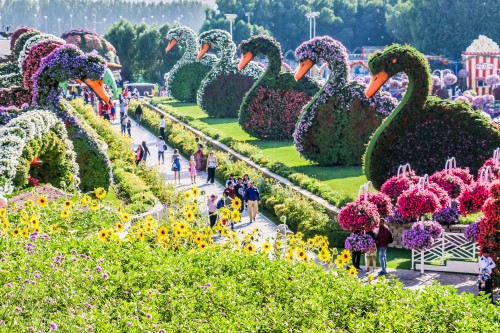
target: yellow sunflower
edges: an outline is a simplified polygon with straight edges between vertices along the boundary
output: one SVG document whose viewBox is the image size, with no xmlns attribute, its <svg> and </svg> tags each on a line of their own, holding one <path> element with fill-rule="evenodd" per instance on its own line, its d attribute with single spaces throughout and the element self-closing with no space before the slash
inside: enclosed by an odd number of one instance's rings
<svg viewBox="0 0 500 333">
<path fill-rule="evenodd" d="M 137 238 L 142 241 L 143 240 L 145 235 L 143 230 L 139 230 L 137 233 Z"/>
<path fill-rule="evenodd" d="M 178 224 L 177 228 L 183 232 L 186 232 L 188 229 L 188 225 L 184 222 L 182 222 Z"/>
<path fill-rule="evenodd" d="M 69 210 L 65 208 L 65 210 L 64 208 L 61 212 L 61 217 L 64 218 L 68 218 L 70 214 Z"/>
<path fill-rule="evenodd" d="M 337 268 L 342 268 L 344 267 L 344 263 L 341 257 L 339 255 L 335 260 L 334 262 Z"/>
<path fill-rule="evenodd" d="M 21 231 L 21 235 L 24 239 L 25 238 L 29 236 L 29 232 L 28 228 L 26 228 Z"/>
<path fill-rule="evenodd" d="M 105 188 L 99 187 L 94 190 L 94 193 L 97 199 L 101 199 L 105 198 L 107 193 L 106 192 L 104 189 Z"/>
<path fill-rule="evenodd" d="M 6 209 L 5 208 L 1 208 L 0 211 L 0 218 L 3 218 L 7 216 L 6 211 Z"/>
<path fill-rule="evenodd" d="M 193 186 L 195 187 L 192 187 L 191 192 L 194 197 L 197 197 L 199 194 L 199 188 L 197 186 Z"/>
<path fill-rule="evenodd" d="M 203 240 L 203 236 L 198 234 L 194 236 L 194 240 L 196 244 L 198 244 L 202 242 Z"/>
<path fill-rule="evenodd" d="M 183 231 L 179 229 L 175 229 L 174 233 L 176 237 L 181 237 L 183 235 Z"/>
<path fill-rule="evenodd" d="M 352 276 L 357 276 L 357 272 L 358 273 L 355 267 L 353 266 L 352 265 L 349 269 L 349 275 Z"/>
<path fill-rule="evenodd" d="M 97 200 L 91 200 L 89 208 L 93 211 L 96 211 L 100 209 L 100 202 Z"/>
<path fill-rule="evenodd" d="M 168 234 L 168 230 L 167 230 L 166 226 L 161 226 L 158 230 L 157 236 L 161 239 L 165 238 L 167 235 Z"/>
<path fill-rule="evenodd" d="M 22 231 L 18 228 L 16 228 L 12 231 L 12 235 L 15 237 L 19 236 L 21 232 Z"/>
<path fill-rule="evenodd" d="M 227 228 L 223 228 L 221 231 L 221 235 L 224 237 L 227 237 L 228 235 L 228 230 Z"/>
<path fill-rule="evenodd" d="M 266 242 L 262 244 L 262 251 L 267 253 L 268 252 L 272 249 L 272 245 L 268 242 Z"/>
<path fill-rule="evenodd" d="M 192 196 L 192 195 L 190 191 L 186 191 L 185 193 L 184 191 L 184 197 L 186 200 L 190 200 Z"/>
<path fill-rule="evenodd" d="M 194 213 L 191 211 L 187 211 L 185 214 L 186 220 L 189 222 L 193 221 L 194 217 Z"/>
<path fill-rule="evenodd" d="M 203 241 L 199 243 L 198 244 L 198 248 L 202 250 L 206 249 L 208 246 L 207 242 Z"/>
<path fill-rule="evenodd" d="M 108 233 L 106 229 L 101 229 L 98 234 L 98 239 L 103 242 L 107 242 Z"/>
<path fill-rule="evenodd" d="M 302 248 L 299 248 L 296 252 L 297 259 L 298 258 L 304 260 L 307 256 L 306 250 Z"/>
<path fill-rule="evenodd" d="M 130 220 L 130 215 L 128 213 L 125 213 L 121 214 L 121 217 L 124 222 L 129 222 Z"/>
<path fill-rule="evenodd" d="M 344 249 L 341 253 L 341 258 L 344 263 L 349 263 L 347 262 L 351 261 L 351 255 L 349 251 L 345 250 Z"/>
<path fill-rule="evenodd" d="M 244 248 L 244 251 L 247 253 L 254 253 L 256 250 L 256 246 L 251 243 L 247 244 Z"/>
<path fill-rule="evenodd" d="M 41 234 L 43 230 L 41 227 L 42 226 L 39 226 L 35 228 L 34 227 L 33 232 L 39 233 L 37 234 Z"/>
<path fill-rule="evenodd" d="M 73 207 L 73 203 L 70 201 L 65 201 L 63 205 L 65 207 L 63 208 L 69 209 Z"/>
<path fill-rule="evenodd" d="M 241 216 L 238 210 L 234 210 L 231 214 L 231 217 L 234 222 L 239 222 L 241 220 Z"/>
<path fill-rule="evenodd" d="M 116 230 L 119 232 L 120 232 L 124 231 L 125 227 L 123 223 L 119 222 L 118 221 L 115 225 Z"/>
<path fill-rule="evenodd" d="M 30 218 L 29 223 L 30 227 L 35 228 L 39 226 L 39 217 L 36 215 L 32 215 Z"/>
<path fill-rule="evenodd" d="M 145 220 L 144 223 L 144 227 L 149 230 L 151 230 L 153 227 L 153 222 L 148 220 Z"/>
<path fill-rule="evenodd" d="M 47 206 L 48 202 L 47 198 L 44 196 L 39 196 L 37 199 L 37 203 L 40 207 L 44 207 Z"/>
<path fill-rule="evenodd" d="M 150 222 L 154 222 L 155 220 L 151 215 L 147 215 L 149 216 L 146 216 L 145 221 Z"/>
<path fill-rule="evenodd" d="M 58 231 L 57 224 L 53 224 L 51 225 L 50 225 L 49 229 L 51 233 L 57 233 Z"/>
<path fill-rule="evenodd" d="M 80 203 L 81 206 L 85 206 L 89 203 L 91 202 L 91 198 L 87 195 L 84 195 L 81 200 Z"/>
<path fill-rule="evenodd" d="M 225 220 L 229 219 L 230 214 L 230 210 L 224 207 L 224 208 L 221 209 L 221 214 L 222 219 L 227 219 Z"/>
<path fill-rule="evenodd" d="M 235 197 L 232 201 L 231 203 L 231 207 L 236 210 L 240 209 L 242 204 L 241 199 L 240 199 L 237 197 Z"/>
</svg>

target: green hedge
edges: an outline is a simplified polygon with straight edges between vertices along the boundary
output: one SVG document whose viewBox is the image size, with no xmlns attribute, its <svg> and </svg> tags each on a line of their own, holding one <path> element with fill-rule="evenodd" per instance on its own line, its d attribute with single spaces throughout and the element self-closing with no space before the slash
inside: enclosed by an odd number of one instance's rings
<svg viewBox="0 0 500 333">
<path fill-rule="evenodd" d="M 286 216 L 287 222 L 294 231 L 300 231 L 308 237 L 313 237 L 318 234 L 327 236 L 331 245 L 343 247 L 345 239 L 349 234 L 341 229 L 337 222 L 329 217 L 323 207 L 297 195 L 294 191 L 265 179 L 262 175 L 242 161 L 234 161 L 230 155 L 214 149 L 218 160 L 217 176 L 223 179 L 227 179 L 231 173 L 241 175 L 247 173 L 255 181 L 261 193 L 263 205 L 277 217 Z M 198 147 L 193 132 L 186 131 L 182 125 L 166 120 L 165 133 L 171 146 L 178 149 L 188 156 L 194 153 Z M 160 121 L 160 117 L 158 113 L 146 105 L 142 105 L 143 111 L 142 124 L 154 133 L 158 135 L 158 125 Z M 129 110 L 134 110 L 138 102 L 132 100 Z M 134 112 L 130 111 L 128 116 L 135 117 Z"/>
<path fill-rule="evenodd" d="M 180 115 L 173 107 L 163 104 L 157 99 L 152 99 L 151 103 L 159 108 L 163 111 L 199 130 L 206 135 L 227 145 L 237 152 L 249 158 L 256 163 L 289 180 L 296 185 L 301 187 L 322 198 L 334 206 L 341 207 L 354 199 L 350 196 L 340 191 L 333 190 L 318 180 L 298 172 L 282 163 L 262 154 L 262 150 L 256 146 L 244 142 L 238 141 L 220 131 L 201 121 L 192 117 Z"/>
<path fill-rule="evenodd" d="M 196 103 L 196 94 L 200 86 L 201 81 L 203 80 L 210 70 L 210 67 L 199 62 L 194 62 L 185 65 L 180 68 L 175 74 L 175 78 L 173 79 L 170 94 L 176 99 L 182 102 L 191 103 Z"/>
</svg>

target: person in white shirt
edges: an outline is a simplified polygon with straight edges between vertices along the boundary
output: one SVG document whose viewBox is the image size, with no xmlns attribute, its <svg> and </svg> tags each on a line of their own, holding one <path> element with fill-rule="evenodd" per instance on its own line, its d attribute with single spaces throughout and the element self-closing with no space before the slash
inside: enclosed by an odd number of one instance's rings
<svg viewBox="0 0 500 333">
<path fill-rule="evenodd" d="M 493 296 L 492 291 L 492 275 L 497 266 L 491 257 L 491 251 L 485 246 L 482 250 L 482 254 L 479 259 L 478 263 L 479 269 L 478 286 L 479 292 L 483 292 L 489 295 L 491 299 L 491 303 L 494 304 Z"/>
<path fill-rule="evenodd" d="M 163 138 L 165 138 L 165 119 L 164 115 L 161 115 L 160 118 L 161 119 L 159 125 L 160 136 Z"/>
<path fill-rule="evenodd" d="M 160 156 L 162 160 L 162 164 L 164 164 L 164 153 L 167 147 L 165 142 L 162 136 L 159 136 L 156 145 L 158 152 L 158 164 L 160 164 Z"/>
</svg>

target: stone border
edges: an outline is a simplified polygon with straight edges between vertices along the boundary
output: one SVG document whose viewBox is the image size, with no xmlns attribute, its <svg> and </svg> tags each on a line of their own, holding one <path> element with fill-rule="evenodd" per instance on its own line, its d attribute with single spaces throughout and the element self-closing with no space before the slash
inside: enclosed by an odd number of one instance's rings
<svg viewBox="0 0 500 333">
<path fill-rule="evenodd" d="M 340 210 L 339 208 L 329 203 L 322 198 L 294 184 L 287 179 L 272 172 L 268 169 L 261 166 L 251 160 L 250 158 L 246 157 L 230 148 L 226 145 L 216 140 L 200 131 L 181 121 L 168 113 L 167 113 L 147 102 L 142 102 L 147 106 L 158 113 L 163 115 L 175 123 L 182 125 L 186 129 L 190 131 L 197 136 L 202 138 L 213 146 L 230 155 L 235 158 L 244 162 L 251 167 L 258 170 L 267 178 L 274 178 L 282 184 L 292 189 L 296 192 L 306 197 L 310 200 L 324 207 L 328 215 L 332 218 L 336 218 Z"/>
</svg>

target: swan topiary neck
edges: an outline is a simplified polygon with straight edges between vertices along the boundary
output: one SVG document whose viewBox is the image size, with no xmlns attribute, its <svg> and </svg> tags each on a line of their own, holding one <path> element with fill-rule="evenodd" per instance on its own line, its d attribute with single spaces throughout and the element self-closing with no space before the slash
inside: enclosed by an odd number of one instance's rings
<svg viewBox="0 0 500 333">
<path fill-rule="evenodd" d="M 209 48 L 214 50 L 216 49 L 220 50 L 220 60 L 233 60 L 235 56 L 236 52 L 236 46 L 232 40 L 230 34 L 223 30 L 218 29 L 214 29 L 205 32 L 199 35 L 199 42 L 201 45 L 208 44 Z"/>
<path fill-rule="evenodd" d="M 281 70 L 282 57 L 281 48 L 280 44 L 274 38 L 267 36 L 262 35 L 260 36 L 256 36 L 242 42 L 239 47 L 242 53 L 245 54 L 250 52 L 254 58 L 262 54 L 268 58 L 268 66 L 266 70 L 265 75 L 271 75 L 276 76 L 280 74 Z"/>
<path fill-rule="evenodd" d="M 184 48 L 184 52 L 179 62 L 185 62 L 187 61 L 192 62 L 196 61 L 196 57 L 198 50 L 199 46 L 196 33 L 191 29 L 187 27 L 180 27 L 169 30 L 165 38 L 170 41 L 175 40 L 177 44 Z"/>
</svg>

